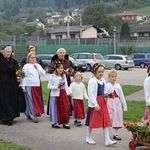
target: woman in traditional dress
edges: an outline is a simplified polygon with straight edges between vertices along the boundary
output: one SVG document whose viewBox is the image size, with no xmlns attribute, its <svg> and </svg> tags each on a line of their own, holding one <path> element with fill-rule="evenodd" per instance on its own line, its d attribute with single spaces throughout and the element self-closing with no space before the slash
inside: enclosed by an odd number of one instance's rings
<svg viewBox="0 0 150 150">
<path fill-rule="evenodd" d="M 18 68 L 18 63 L 15 59 L 11 57 L 12 51 L 12 50 L 11 46 L 6 46 L 0 53 L 0 119 L 2 122 L 3 123 L 10 125 L 13 123 L 14 118 L 18 117 L 20 116 L 19 111 L 19 102 L 17 92 L 17 88 L 18 84 L 17 83 L 17 79 L 16 72 Z"/>
<path fill-rule="evenodd" d="M 38 121 L 37 115 L 38 116 L 39 116 L 44 113 L 44 110 L 41 99 L 42 92 L 40 86 L 40 76 L 44 75 L 46 74 L 44 69 L 37 63 L 36 62 L 36 58 L 35 53 L 31 52 L 30 52 L 27 57 L 27 59 L 28 63 L 24 65 L 23 69 L 22 69 L 25 74 L 25 76 L 22 81 L 22 85 L 21 85 L 23 89 L 25 96 L 26 105 L 26 109 L 25 113 L 28 118 L 33 120 L 33 122 L 37 123 Z"/>
</svg>

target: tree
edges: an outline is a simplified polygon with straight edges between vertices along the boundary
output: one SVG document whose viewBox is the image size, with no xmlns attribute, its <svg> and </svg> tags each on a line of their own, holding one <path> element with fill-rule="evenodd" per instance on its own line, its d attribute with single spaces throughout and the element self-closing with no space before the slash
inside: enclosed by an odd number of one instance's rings
<svg viewBox="0 0 150 150">
<path fill-rule="evenodd" d="M 84 10 L 82 18 L 83 22 L 83 24 L 90 24 L 94 25 L 98 27 L 102 27 L 109 28 L 109 24 L 110 26 L 107 15 L 106 14 L 104 5 L 99 4 L 95 4 L 90 6 L 89 6 Z"/>
<path fill-rule="evenodd" d="M 126 38 L 126 40 L 130 39 L 130 28 L 127 22 L 126 22 L 122 24 L 121 28 L 120 39 L 125 40 Z"/>
</svg>

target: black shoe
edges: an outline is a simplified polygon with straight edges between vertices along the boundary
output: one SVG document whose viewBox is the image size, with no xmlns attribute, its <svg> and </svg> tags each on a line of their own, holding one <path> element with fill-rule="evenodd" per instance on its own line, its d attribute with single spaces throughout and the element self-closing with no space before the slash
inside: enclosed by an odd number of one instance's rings
<svg viewBox="0 0 150 150">
<path fill-rule="evenodd" d="M 11 120 L 7 122 L 7 125 L 11 126 L 13 124 L 13 120 Z"/>
<path fill-rule="evenodd" d="M 32 117 L 30 116 L 25 113 L 24 114 L 26 115 L 27 119 L 32 120 Z"/>
<path fill-rule="evenodd" d="M 62 126 L 66 129 L 70 129 L 70 126 L 68 125 L 63 124 L 65 125 Z"/>
<path fill-rule="evenodd" d="M 78 122 L 76 119 L 74 122 L 75 126 Z"/>
<path fill-rule="evenodd" d="M 60 126 L 56 124 L 52 124 L 52 128 L 60 128 Z"/>
<path fill-rule="evenodd" d="M 77 124 L 78 127 L 82 126 L 82 123 L 79 121 Z"/>
</svg>

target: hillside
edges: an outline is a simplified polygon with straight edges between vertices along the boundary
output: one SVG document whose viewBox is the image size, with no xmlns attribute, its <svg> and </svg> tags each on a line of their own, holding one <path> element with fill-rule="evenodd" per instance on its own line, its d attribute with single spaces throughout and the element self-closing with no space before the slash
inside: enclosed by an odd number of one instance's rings
<svg viewBox="0 0 150 150">
<path fill-rule="evenodd" d="M 134 9 L 133 12 L 135 12 L 139 14 L 140 15 L 144 15 L 145 16 L 150 15 L 150 6 L 146 7 L 138 9 Z"/>
</svg>

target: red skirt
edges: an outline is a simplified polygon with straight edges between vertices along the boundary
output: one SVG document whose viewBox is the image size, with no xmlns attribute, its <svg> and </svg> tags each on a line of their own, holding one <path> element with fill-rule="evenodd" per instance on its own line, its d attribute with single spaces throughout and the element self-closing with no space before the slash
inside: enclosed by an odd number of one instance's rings
<svg viewBox="0 0 150 150">
<path fill-rule="evenodd" d="M 146 120 L 150 119 L 150 106 L 146 106 L 146 108 L 144 116 L 144 120 Z"/>
<path fill-rule="evenodd" d="M 33 112 L 36 114 L 43 114 L 44 112 L 44 107 L 43 107 L 41 94 L 42 92 L 40 87 L 31 87 L 31 91 L 33 104 Z"/>
<path fill-rule="evenodd" d="M 92 128 L 101 128 L 110 127 L 111 125 L 110 118 L 107 106 L 107 102 L 105 101 L 104 96 L 98 96 L 97 98 L 97 102 L 100 107 L 101 107 L 100 111 L 96 111 L 93 107 L 90 112 L 91 112 L 90 114 L 89 123 L 89 127 Z"/>
<path fill-rule="evenodd" d="M 69 122 L 69 117 L 70 119 L 69 115 L 70 111 L 70 106 L 68 97 L 65 90 L 60 90 L 60 96 L 56 98 L 57 111 L 57 115 L 58 123 L 61 124 L 68 124 Z"/>
<path fill-rule="evenodd" d="M 84 105 L 83 100 L 77 99 L 73 99 L 74 105 L 74 115 L 75 119 L 84 119 L 85 117 Z"/>
</svg>

